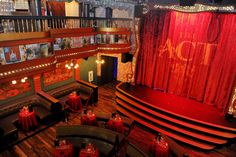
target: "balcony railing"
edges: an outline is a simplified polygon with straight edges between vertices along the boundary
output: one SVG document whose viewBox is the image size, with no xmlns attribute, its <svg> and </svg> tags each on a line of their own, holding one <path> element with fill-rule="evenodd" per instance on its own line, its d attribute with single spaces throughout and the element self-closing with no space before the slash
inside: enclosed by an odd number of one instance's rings
<svg viewBox="0 0 236 157">
<path fill-rule="evenodd" d="M 112 27 L 121 28 L 119 27 L 127 28 L 131 28 L 132 26 L 133 21 L 132 19 L 124 18 L 93 18 L 75 17 L 71 17 L 41 16 L 42 17 L 36 16 L 0 16 L 0 33 L 17 32 L 38 32 L 47 31 L 50 29 L 71 28 L 76 28 L 91 27 L 95 28 L 104 27 Z"/>
</svg>

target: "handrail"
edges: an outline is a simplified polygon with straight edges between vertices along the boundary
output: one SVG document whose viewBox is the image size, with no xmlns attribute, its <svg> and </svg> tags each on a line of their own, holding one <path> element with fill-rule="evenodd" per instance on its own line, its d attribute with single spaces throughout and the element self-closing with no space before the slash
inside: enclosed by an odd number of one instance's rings
<svg viewBox="0 0 236 157">
<path fill-rule="evenodd" d="M 11 32 L 35 32 L 48 31 L 49 29 L 68 28 L 78 28 L 89 27 L 93 28 L 106 27 L 115 27 L 117 28 L 122 27 L 126 27 L 128 28 L 132 25 L 130 25 L 133 21 L 132 19 L 128 18 L 115 18 L 85 17 L 78 17 L 70 16 L 72 17 L 54 16 L 0 16 L 0 33 L 2 32 L 6 33 Z"/>
<path fill-rule="evenodd" d="M 0 19 L 46 19 L 59 18 L 72 19 L 76 19 L 91 20 L 113 20 L 111 21 L 116 20 L 131 21 L 134 19 L 128 18 L 111 18 L 95 17 L 85 17 L 69 16 L 15 16 L 1 15 Z"/>
</svg>

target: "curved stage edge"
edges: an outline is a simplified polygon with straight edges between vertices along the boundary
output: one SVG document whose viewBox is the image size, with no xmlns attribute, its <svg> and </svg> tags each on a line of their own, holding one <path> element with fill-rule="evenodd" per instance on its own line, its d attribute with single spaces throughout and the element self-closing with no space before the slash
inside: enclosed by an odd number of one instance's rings
<svg viewBox="0 0 236 157">
<path fill-rule="evenodd" d="M 131 85 L 124 83 L 119 83 L 116 88 L 116 96 L 117 110 L 123 114 L 133 119 L 137 122 L 155 131 L 160 132 L 174 139 L 192 146 L 205 150 L 211 150 L 217 147 L 223 146 L 231 140 L 236 138 L 236 124 L 225 120 L 223 115 L 216 109 L 211 106 L 207 106 L 200 103 L 196 101 L 166 93 L 146 87 L 142 86 L 135 85 Z M 200 112 L 197 115 L 196 112 Z"/>
</svg>

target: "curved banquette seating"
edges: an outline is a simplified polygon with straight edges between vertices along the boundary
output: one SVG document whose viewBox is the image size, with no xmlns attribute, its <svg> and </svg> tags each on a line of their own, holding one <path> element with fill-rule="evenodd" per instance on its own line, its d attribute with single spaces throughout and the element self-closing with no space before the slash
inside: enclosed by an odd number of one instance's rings
<svg viewBox="0 0 236 157">
<path fill-rule="evenodd" d="M 82 80 L 77 80 L 77 81 L 70 84 L 66 85 L 65 86 L 56 88 L 52 90 L 46 92 L 49 94 L 53 97 L 57 99 L 59 99 L 62 104 L 66 104 L 66 101 L 69 94 L 75 91 L 80 93 L 81 100 L 84 105 L 88 104 L 89 103 L 96 103 L 98 100 L 98 86 L 95 85 Z"/>
<path fill-rule="evenodd" d="M 136 97 L 129 93 L 122 87 L 121 89 L 122 83 L 116 86 L 116 96 L 117 110 L 133 119 L 137 122 L 151 129 L 164 134 L 176 140 L 195 147 L 206 150 L 211 150 L 217 147 L 219 147 L 236 138 L 236 129 L 234 128 L 216 125 L 196 120 L 173 113 L 158 107 L 158 106 L 146 102 L 139 97 Z"/>
<path fill-rule="evenodd" d="M 121 117 L 126 130 L 128 130 L 124 132 L 127 133 L 128 136 L 129 134 L 134 127 L 134 120 L 128 117 L 122 116 Z M 96 120 L 98 121 L 107 122 L 112 118 L 112 114 L 117 114 L 115 113 L 96 113 Z"/>
<path fill-rule="evenodd" d="M 66 140 L 70 142 L 75 148 L 81 148 L 82 143 L 93 143 L 98 149 L 102 157 L 103 156 L 112 156 L 117 154 L 120 147 L 124 144 L 125 140 L 125 136 L 122 134 L 103 128 L 94 126 L 82 125 L 69 125 L 65 126 L 58 126 L 56 129 L 56 138 L 60 140 Z"/>
<path fill-rule="evenodd" d="M 148 157 L 149 155 L 144 152 L 135 145 L 133 143 L 129 142 L 128 146 L 127 144 L 126 155 L 128 157 Z"/>
<path fill-rule="evenodd" d="M 53 101 L 46 97 L 38 94 L 34 95 L 20 99 L 11 103 L 4 104 L 2 108 L 1 106 L 0 113 L 0 143 L 5 143 L 5 142 L 9 141 L 13 141 L 17 139 L 18 137 L 18 130 L 17 125 L 19 114 L 20 109 L 24 107 L 25 106 L 32 106 L 35 112 L 36 116 L 40 122 L 45 123 L 49 120 L 51 121 L 53 119 L 58 117 L 57 114 L 61 113 L 61 105 L 57 99 L 53 99 L 55 100 Z M 3 146 L 2 144 L 0 145 Z"/>
</svg>

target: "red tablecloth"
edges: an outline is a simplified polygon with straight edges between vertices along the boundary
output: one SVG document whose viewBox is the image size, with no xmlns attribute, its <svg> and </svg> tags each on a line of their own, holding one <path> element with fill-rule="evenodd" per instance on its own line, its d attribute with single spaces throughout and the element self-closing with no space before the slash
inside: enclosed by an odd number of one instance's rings
<svg viewBox="0 0 236 157">
<path fill-rule="evenodd" d="M 124 133 L 125 127 L 124 129 L 123 120 L 120 118 L 114 118 L 110 119 L 107 123 L 106 127 L 109 129 L 113 130 L 120 133 Z"/>
<path fill-rule="evenodd" d="M 94 148 L 94 150 L 85 148 L 86 149 L 81 149 L 79 155 L 79 157 L 99 157 L 99 152 L 97 148 Z"/>
<path fill-rule="evenodd" d="M 77 95 L 73 93 L 69 95 L 68 100 L 68 104 L 71 108 L 73 110 L 77 110 L 75 111 L 82 109 L 82 104 L 80 96 Z"/>
<path fill-rule="evenodd" d="M 86 125 L 90 125 L 97 126 L 97 123 L 96 116 L 93 112 L 92 114 L 86 114 L 81 117 L 81 124 Z"/>
<path fill-rule="evenodd" d="M 169 149 L 168 144 L 162 137 L 161 140 L 159 142 L 155 139 L 153 140 L 150 146 L 150 152 L 153 156 L 158 157 L 168 157 Z"/>
<path fill-rule="evenodd" d="M 30 112 L 28 110 L 22 109 L 21 109 L 19 113 L 19 124 L 21 125 L 22 129 L 27 130 L 29 130 L 29 128 L 34 127 L 38 126 L 37 125 L 37 122 L 35 113 L 34 111 Z"/>
<path fill-rule="evenodd" d="M 73 157 L 73 148 L 72 144 L 65 144 L 67 145 L 58 146 L 54 149 L 53 153 L 53 157 Z"/>
</svg>

